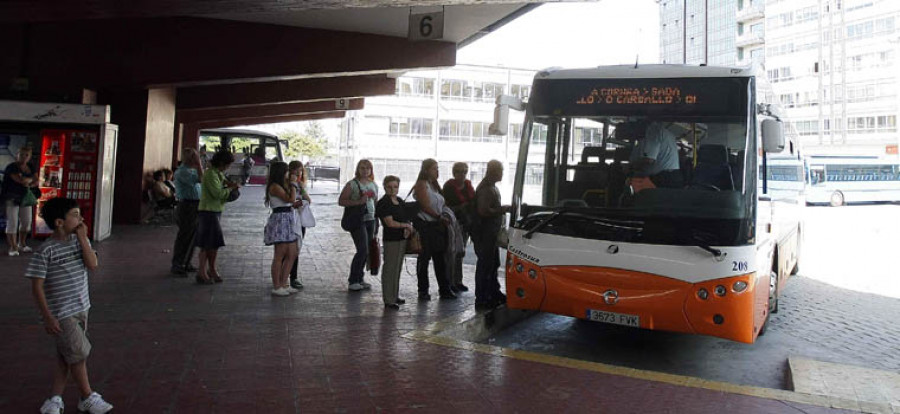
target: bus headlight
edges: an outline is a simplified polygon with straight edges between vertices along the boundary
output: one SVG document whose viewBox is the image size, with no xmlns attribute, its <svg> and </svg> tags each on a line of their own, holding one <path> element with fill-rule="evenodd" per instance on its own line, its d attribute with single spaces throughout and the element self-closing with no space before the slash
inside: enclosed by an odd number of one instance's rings
<svg viewBox="0 0 900 414">
<path fill-rule="evenodd" d="M 714 290 L 714 291 L 717 296 L 721 297 L 725 296 L 725 295 L 727 291 L 725 287 L 721 285 L 717 285 Z"/>
<path fill-rule="evenodd" d="M 743 292 L 748 286 L 747 282 L 743 281 L 736 281 L 733 285 L 733 291 L 737 293 Z"/>
<path fill-rule="evenodd" d="M 534 279 L 538 278 L 537 277 L 537 272 L 533 269 L 529 269 L 528 274 L 529 278 Z"/>
<path fill-rule="evenodd" d="M 519 263 L 517 264 L 516 264 L 515 268 L 518 273 L 522 273 L 524 270 L 524 265 L 523 267 L 522 263 Z"/>
<path fill-rule="evenodd" d="M 705 300 L 708 298 L 708 291 L 704 288 L 702 288 L 698 290 L 697 294 L 700 299 Z"/>
</svg>

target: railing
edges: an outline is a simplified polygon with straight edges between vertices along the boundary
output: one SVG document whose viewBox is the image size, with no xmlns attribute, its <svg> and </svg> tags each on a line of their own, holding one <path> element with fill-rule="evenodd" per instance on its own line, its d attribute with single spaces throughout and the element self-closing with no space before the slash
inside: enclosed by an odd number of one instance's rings
<svg viewBox="0 0 900 414">
<path fill-rule="evenodd" d="M 310 187 L 312 187 L 315 181 L 319 180 L 328 181 L 336 181 L 340 189 L 340 167 L 316 166 L 309 166 L 308 171 L 310 178 Z"/>
<path fill-rule="evenodd" d="M 738 22 L 742 22 L 758 18 L 764 17 L 764 10 L 762 6 L 750 6 L 742 9 L 737 12 L 736 19 Z"/>
</svg>

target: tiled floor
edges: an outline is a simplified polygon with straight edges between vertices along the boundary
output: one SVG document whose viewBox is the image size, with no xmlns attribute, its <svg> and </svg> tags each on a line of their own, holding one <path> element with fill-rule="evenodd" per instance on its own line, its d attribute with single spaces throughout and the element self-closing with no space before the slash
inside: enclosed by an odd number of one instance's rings
<svg viewBox="0 0 900 414">
<path fill-rule="evenodd" d="M 375 286 L 371 292 L 347 293 L 346 276 L 353 247 L 347 234 L 338 229 L 339 211 L 333 194 L 314 196 L 318 227 L 310 229 L 301 254 L 301 271 L 306 288 L 300 293 L 283 299 L 269 296 L 269 264 L 273 249 L 262 245 L 262 230 L 266 217 L 260 188 L 246 188 L 241 200 L 228 206 L 224 219 L 228 246 L 220 251 L 220 271 L 226 283 L 204 287 L 168 274 L 174 227 L 116 226 L 113 237 L 97 245 L 102 267 L 92 276 L 90 334 L 94 349 L 88 362 L 92 384 L 122 413 L 208 413 L 385 412 L 445 413 L 530 412 L 740 413 L 825 412 L 821 408 L 608 375 L 483 354 L 404 339 L 401 335 L 472 307 L 471 292 L 458 301 L 416 302 L 412 262 L 402 276 L 401 294 L 410 302 L 400 311 L 384 310 L 377 278 L 369 279 Z M 42 330 L 23 272 L 29 256 L 14 258 L 0 257 L 0 273 L 6 281 L 0 295 L 0 328 L 8 340 L 0 342 L 0 413 L 35 413 L 48 393 L 54 361 L 52 340 Z M 74 412 L 77 395 L 71 385 L 66 392 L 67 412 Z M 473 288 L 471 267 L 467 269 L 466 282 Z"/>
</svg>

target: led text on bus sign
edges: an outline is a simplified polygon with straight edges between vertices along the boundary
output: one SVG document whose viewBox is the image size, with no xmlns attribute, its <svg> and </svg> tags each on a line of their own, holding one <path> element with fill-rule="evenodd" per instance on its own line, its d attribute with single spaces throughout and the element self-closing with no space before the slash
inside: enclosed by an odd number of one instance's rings
<svg viewBox="0 0 900 414">
<path fill-rule="evenodd" d="M 686 104 L 691 105 L 697 103 L 697 96 L 692 94 L 683 95 L 680 88 L 676 87 L 645 87 L 643 88 L 607 88 L 593 89 L 591 93 L 576 100 L 576 105 L 608 104 L 606 105 L 621 104 L 665 105 L 680 104 Z"/>
</svg>

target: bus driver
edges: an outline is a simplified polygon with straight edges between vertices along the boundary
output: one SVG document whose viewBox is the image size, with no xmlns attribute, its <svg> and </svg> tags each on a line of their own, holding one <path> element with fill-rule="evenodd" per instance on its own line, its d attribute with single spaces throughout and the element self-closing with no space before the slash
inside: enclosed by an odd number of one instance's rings
<svg viewBox="0 0 900 414">
<path fill-rule="evenodd" d="M 629 182 L 635 193 L 644 189 L 657 187 L 666 188 L 683 188 L 684 180 L 679 167 L 679 157 L 675 134 L 663 127 L 662 122 L 651 122 L 647 125 L 645 134 L 633 148 L 630 158 L 632 173 Z"/>
</svg>

